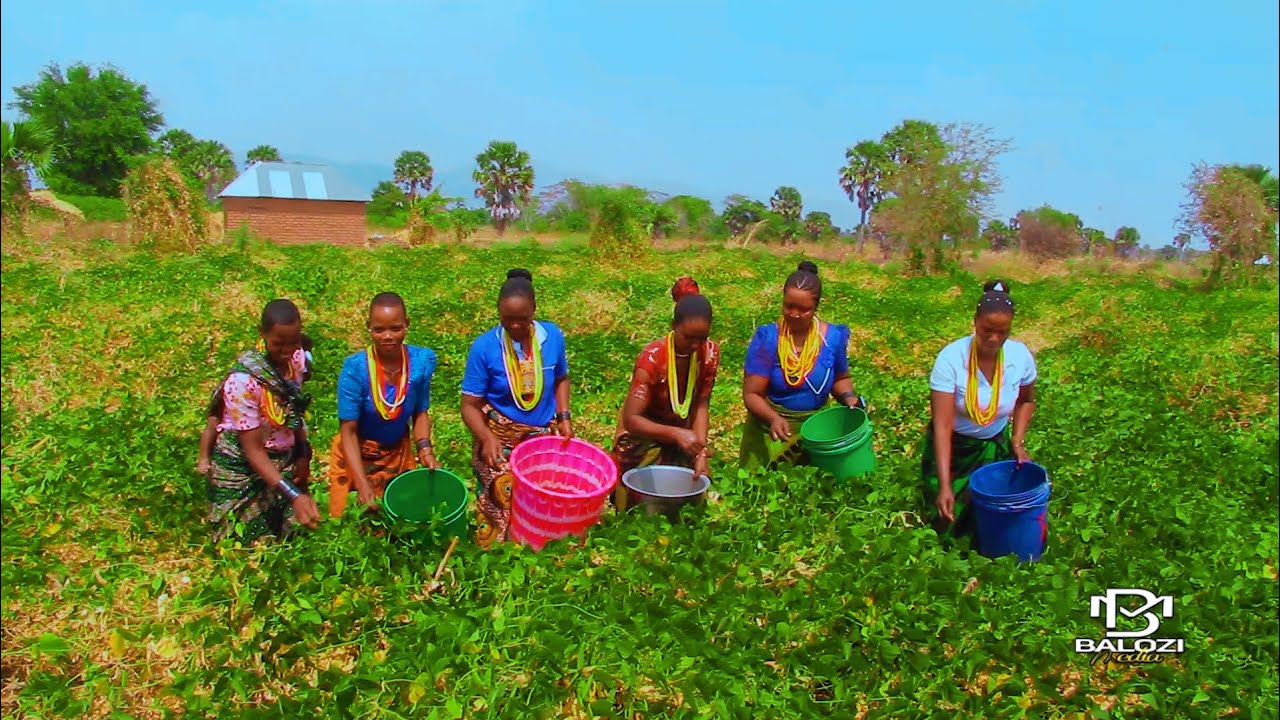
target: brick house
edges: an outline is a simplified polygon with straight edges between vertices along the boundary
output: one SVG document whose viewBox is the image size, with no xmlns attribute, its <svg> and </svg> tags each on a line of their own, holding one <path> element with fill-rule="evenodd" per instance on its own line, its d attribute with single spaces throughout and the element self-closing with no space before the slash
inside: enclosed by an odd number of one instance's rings
<svg viewBox="0 0 1280 720">
<path fill-rule="evenodd" d="M 280 162 L 255 162 L 219 194 L 222 203 L 226 233 L 233 232 L 244 224 L 254 233 L 282 244 L 321 242 L 345 245 L 363 245 L 367 239 L 366 207 L 371 195 L 358 189 L 326 165 Z"/>
</svg>

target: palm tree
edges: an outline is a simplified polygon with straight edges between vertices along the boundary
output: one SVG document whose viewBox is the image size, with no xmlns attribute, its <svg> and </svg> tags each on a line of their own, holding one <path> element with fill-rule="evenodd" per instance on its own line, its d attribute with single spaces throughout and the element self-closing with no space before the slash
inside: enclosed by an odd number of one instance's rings
<svg viewBox="0 0 1280 720">
<path fill-rule="evenodd" d="M 54 164 L 58 150 L 52 131 L 36 122 L 28 120 L 15 122 L 3 121 L 0 125 L 0 140 L 2 144 L 3 172 L 8 173 L 18 173 L 23 187 L 29 189 L 29 174 L 33 173 L 43 180 Z"/>
<path fill-rule="evenodd" d="M 880 183 L 888 158 L 888 152 L 884 144 L 871 140 L 860 142 L 846 151 L 846 165 L 840 170 L 839 177 L 840 185 L 852 202 L 856 202 L 860 210 L 859 237 L 859 252 L 865 243 L 868 214 L 883 197 Z"/>
<path fill-rule="evenodd" d="M 282 158 L 278 150 L 274 146 L 266 145 L 259 145 L 249 150 L 246 156 L 246 164 L 250 165 L 256 162 L 281 162 Z"/>
<path fill-rule="evenodd" d="M 783 220 L 783 236 L 784 244 L 792 242 L 802 211 L 803 204 L 801 194 L 796 188 L 789 186 L 781 186 L 776 189 L 770 201 L 770 209 Z"/>
<path fill-rule="evenodd" d="M 417 192 L 419 188 L 425 193 L 430 193 L 433 185 L 434 171 L 429 157 L 426 153 L 419 151 L 403 151 L 395 162 L 393 178 L 395 182 L 403 186 L 411 202 L 417 198 Z"/>
<path fill-rule="evenodd" d="M 5 214 L 16 213 L 19 218 L 24 216 L 30 192 L 30 177 L 32 173 L 43 181 L 52 169 L 60 149 L 51 130 L 37 122 L 28 120 L 15 122 L 0 121 L 0 194 Z"/>
<path fill-rule="evenodd" d="M 489 209 L 499 236 L 503 234 L 509 222 L 520 215 L 519 205 L 528 202 L 534 187 L 534 172 L 529 154 L 519 149 L 514 141 L 490 141 L 485 151 L 476 156 L 477 169 L 473 172 L 473 179 L 478 186 L 475 192 L 476 197 L 482 198 Z"/>
</svg>

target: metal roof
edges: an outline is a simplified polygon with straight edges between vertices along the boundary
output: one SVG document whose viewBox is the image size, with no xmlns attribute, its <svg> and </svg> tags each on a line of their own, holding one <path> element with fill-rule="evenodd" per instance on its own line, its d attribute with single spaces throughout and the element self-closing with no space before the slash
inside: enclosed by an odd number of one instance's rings
<svg viewBox="0 0 1280 720">
<path fill-rule="evenodd" d="M 369 193 L 361 190 L 343 178 L 332 167 L 317 164 L 282 162 L 256 162 L 250 166 L 220 193 L 218 197 L 275 198 L 368 202 L 371 198 Z"/>
</svg>

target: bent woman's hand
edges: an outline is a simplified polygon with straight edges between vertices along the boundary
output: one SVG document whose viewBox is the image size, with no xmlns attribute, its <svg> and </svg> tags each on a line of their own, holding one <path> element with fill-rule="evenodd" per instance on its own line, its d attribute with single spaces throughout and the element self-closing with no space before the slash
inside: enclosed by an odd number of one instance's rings
<svg viewBox="0 0 1280 720">
<path fill-rule="evenodd" d="M 292 505 L 294 512 L 295 520 L 310 529 L 317 529 L 320 518 L 319 511 L 313 498 L 308 494 L 301 494 L 292 500 Z"/>
<path fill-rule="evenodd" d="M 774 418 L 770 424 L 770 434 L 773 439 L 779 441 L 790 439 L 792 433 L 789 422 L 784 418 L 779 415 Z"/>
<path fill-rule="evenodd" d="M 699 439 L 697 433 L 690 429 L 685 428 L 681 428 L 674 431 L 676 443 L 683 453 L 689 456 L 698 456 L 704 449 L 704 445 Z"/>
<path fill-rule="evenodd" d="M 484 462 L 495 470 L 500 469 L 504 461 L 501 442 L 490 432 L 481 442 L 481 457 Z"/>
<path fill-rule="evenodd" d="M 948 486 L 940 487 L 935 503 L 937 509 L 941 517 L 950 522 L 954 522 L 954 512 L 955 496 L 953 490 Z"/>
</svg>

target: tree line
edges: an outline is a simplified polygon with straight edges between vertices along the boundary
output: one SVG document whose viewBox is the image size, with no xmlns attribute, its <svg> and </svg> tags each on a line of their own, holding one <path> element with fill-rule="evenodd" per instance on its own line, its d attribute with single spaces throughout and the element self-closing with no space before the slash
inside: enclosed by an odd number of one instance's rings
<svg viewBox="0 0 1280 720">
<path fill-rule="evenodd" d="M 962 250 L 979 248 L 1015 249 L 1044 258 L 1098 254 L 1136 256 L 1142 239 L 1136 229 L 1125 225 L 1109 232 L 1086 226 L 1076 214 L 1047 205 L 1025 209 L 1009 219 L 996 217 L 992 204 L 1002 185 L 997 162 L 1013 145 L 982 125 L 906 119 L 877 138 L 862 139 L 849 147 L 834 179 L 859 211 L 859 224 L 849 232 L 835 226 L 827 212 L 806 211 L 798 189 L 783 184 L 766 201 L 732 194 L 718 213 L 706 199 L 687 195 L 669 196 L 630 186 L 607 187 L 566 180 L 536 195 L 533 159 L 514 142 L 495 140 L 475 157 L 474 196 L 484 203 L 484 211 L 468 210 L 462 197 L 445 197 L 434 186 L 434 170 L 427 152 L 406 149 L 395 161 L 392 177 L 373 188 L 370 215 L 374 220 L 410 227 L 412 238 L 429 239 L 442 230 L 463 238 L 488 221 L 501 234 L 516 224 L 526 231 L 553 230 L 615 235 L 614 245 L 640 244 L 672 235 L 788 244 L 838 238 L 856 241 L 861 251 L 869 240 L 886 256 L 904 255 L 917 270 L 937 270 Z M 19 121 L 3 123 L 4 210 L 6 217 L 21 213 L 32 173 L 58 194 L 128 198 L 129 175 L 149 165 L 151 179 L 170 177 L 211 203 L 239 171 L 234 155 L 224 143 L 168 127 L 147 87 L 112 66 L 94 68 L 79 62 L 66 69 L 52 63 L 34 81 L 14 88 Z M 1225 273 L 1276 256 L 1277 177 L 1263 165 L 1198 164 L 1191 169 L 1176 236 L 1159 253 L 1170 258 L 1182 257 L 1196 239 L 1215 255 L 1216 267 Z M 247 152 L 245 162 L 282 160 L 277 148 L 262 144 Z"/>
</svg>

